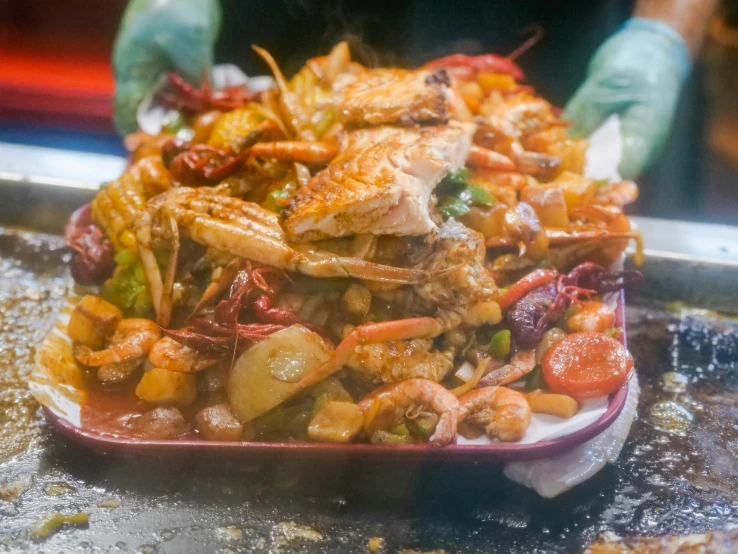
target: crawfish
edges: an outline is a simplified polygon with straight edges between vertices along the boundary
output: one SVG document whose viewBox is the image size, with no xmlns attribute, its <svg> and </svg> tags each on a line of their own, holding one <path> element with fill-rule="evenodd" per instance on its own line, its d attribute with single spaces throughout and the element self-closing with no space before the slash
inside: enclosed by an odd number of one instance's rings
<svg viewBox="0 0 738 554">
<path fill-rule="evenodd" d="M 507 313 L 506 318 L 516 343 L 523 348 L 535 348 L 540 341 L 545 331 L 554 325 L 572 303 L 577 303 L 583 297 L 617 291 L 634 285 L 642 279 L 642 273 L 634 271 L 609 272 L 599 265 L 589 262 L 584 262 L 565 275 L 560 275 L 556 281 L 550 281 L 533 289 L 515 303 Z"/>
<path fill-rule="evenodd" d="M 100 228 L 92 222 L 91 211 L 91 204 L 85 204 L 71 215 L 65 227 L 65 245 L 73 251 L 71 265 L 71 272 L 75 282 L 85 285 L 90 285 L 99 283 L 110 275 L 114 269 L 113 250 L 111 243 Z"/>
<path fill-rule="evenodd" d="M 229 111 L 243 107 L 259 98 L 261 92 L 249 90 L 246 85 L 226 87 L 220 90 L 212 90 L 207 70 L 203 71 L 201 88 L 195 88 L 178 75 L 172 72 L 168 73 L 168 82 L 173 92 L 165 92 L 160 95 L 162 102 L 175 110 L 192 114 L 200 113 L 212 110 Z"/>
</svg>

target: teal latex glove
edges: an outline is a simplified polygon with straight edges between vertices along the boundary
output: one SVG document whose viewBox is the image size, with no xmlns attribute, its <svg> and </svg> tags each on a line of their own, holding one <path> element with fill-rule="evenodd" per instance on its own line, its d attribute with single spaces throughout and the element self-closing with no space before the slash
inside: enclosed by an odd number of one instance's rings
<svg viewBox="0 0 738 554">
<path fill-rule="evenodd" d="M 575 122 L 569 133 L 575 138 L 586 137 L 597 128 L 612 114 L 620 115 L 623 141 L 623 156 L 619 168 L 623 178 L 635 178 L 657 158 L 668 137 L 681 87 L 691 68 L 689 53 L 683 39 L 674 29 L 659 21 L 643 18 L 633 18 L 617 33 L 608 39 L 598 50 L 590 62 L 587 77 L 568 104 L 562 118 Z"/>
<path fill-rule="evenodd" d="M 142 99 L 161 74 L 172 69 L 194 84 L 200 84 L 203 69 L 212 68 L 214 44 L 220 30 L 221 12 L 218 0 L 131 0 L 124 15 L 114 47 L 113 66 L 115 79 L 114 122 L 119 133 L 126 134 L 137 130 L 136 111 Z"/>
</svg>

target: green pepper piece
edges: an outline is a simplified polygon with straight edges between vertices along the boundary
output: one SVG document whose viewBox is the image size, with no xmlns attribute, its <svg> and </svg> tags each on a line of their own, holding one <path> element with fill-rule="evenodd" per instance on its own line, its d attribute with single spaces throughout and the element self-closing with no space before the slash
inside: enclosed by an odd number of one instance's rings
<svg viewBox="0 0 738 554">
<path fill-rule="evenodd" d="M 317 123 L 315 124 L 314 129 L 317 136 L 321 137 L 331 126 L 334 123 L 336 114 L 334 108 L 328 108 L 321 116 Z"/>
<path fill-rule="evenodd" d="M 410 435 L 410 431 L 407 426 L 406 424 L 402 423 L 394 427 L 391 432 L 396 435 L 403 436 L 408 436 Z"/>
<path fill-rule="evenodd" d="M 312 419 L 310 410 L 298 411 L 290 420 L 289 420 L 284 428 L 284 432 L 290 437 L 297 439 L 307 439 L 307 429 L 309 424 Z"/>
<path fill-rule="evenodd" d="M 276 406 L 276 407 L 264 414 L 254 420 L 253 423 L 254 429 L 261 434 L 269 434 L 280 430 L 284 428 L 288 422 L 289 416 L 288 410 L 281 406 Z"/>
<path fill-rule="evenodd" d="M 465 167 L 454 173 L 449 175 L 445 177 L 442 181 L 442 185 L 450 185 L 463 186 L 467 184 L 469 176 L 469 170 Z"/>
<path fill-rule="evenodd" d="M 133 274 L 136 281 L 140 283 L 146 283 L 146 276 L 143 268 L 141 264 L 139 263 L 134 266 L 134 274 Z"/>
<path fill-rule="evenodd" d="M 459 198 L 450 197 L 446 197 L 447 199 L 438 209 L 444 219 L 454 218 L 458 218 L 470 212 L 470 207 Z"/>
<path fill-rule="evenodd" d="M 153 306 L 152 305 L 151 298 L 146 287 L 144 286 L 139 288 L 131 307 L 131 314 L 136 317 L 145 317 L 150 314 Z"/>
<path fill-rule="evenodd" d="M 536 365 L 532 371 L 525 376 L 525 386 L 526 390 L 530 391 L 543 388 L 546 384 L 542 373 L 542 369 L 540 365 Z"/>
<path fill-rule="evenodd" d="M 407 421 L 407 426 L 417 435 L 427 438 L 431 436 L 435 430 L 437 422 L 437 419 L 432 416 L 420 416 Z"/>
<path fill-rule="evenodd" d="M 280 189 L 272 191 L 268 194 L 263 206 L 267 209 L 274 212 L 279 213 L 287 206 L 285 200 L 290 198 L 289 192 Z"/>
<path fill-rule="evenodd" d="M 504 359 L 509 355 L 511 348 L 511 331 L 504 329 L 494 334 L 489 343 L 488 348 L 489 354 L 495 358 Z"/>
<path fill-rule="evenodd" d="M 495 199 L 491 193 L 485 189 L 474 185 L 466 185 L 460 192 L 458 196 L 460 200 L 467 204 L 490 206 L 494 205 Z"/>
<path fill-rule="evenodd" d="M 328 401 L 334 401 L 349 402 L 353 403 L 353 399 L 348 391 L 344 387 L 338 378 L 331 376 L 320 382 L 310 391 L 310 395 L 315 399 L 311 412 L 312 417 L 315 417 L 323 405 Z"/>
<path fill-rule="evenodd" d="M 559 320 L 560 324 L 559 327 L 564 327 L 567 320 L 575 314 L 581 309 L 581 305 L 571 304 L 566 310 Z"/>
<path fill-rule="evenodd" d="M 371 444 L 381 445 L 394 444 L 392 445 L 401 444 L 408 444 L 412 443 L 412 438 L 409 434 L 404 436 L 395 434 L 382 430 L 378 430 L 371 434 L 370 440 Z"/>
<path fill-rule="evenodd" d="M 187 122 L 185 117 L 179 112 L 175 112 L 177 113 L 168 117 L 163 123 L 163 131 L 167 133 L 173 134 L 177 134 L 181 130 L 187 126 Z"/>
<path fill-rule="evenodd" d="M 123 249 L 118 251 L 115 255 L 114 260 L 117 265 L 126 267 L 130 265 L 135 261 L 136 257 L 134 253 L 127 249 Z"/>
</svg>

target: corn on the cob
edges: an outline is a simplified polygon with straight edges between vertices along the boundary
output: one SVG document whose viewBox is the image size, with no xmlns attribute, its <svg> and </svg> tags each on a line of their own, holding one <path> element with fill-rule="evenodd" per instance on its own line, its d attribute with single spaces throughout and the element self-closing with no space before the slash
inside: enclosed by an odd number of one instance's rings
<svg viewBox="0 0 738 554">
<path fill-rule="evenodd" d="M 171 178 L 160 157 L 149 157 L 141 160 L 132 165 L 120 178 L 107 184 L 97 195 L 92 204 L 92 216 L 94 221 L 103 228 L 107 236 L 117 250 L 123 248 L 134 249 L 136 245 L 133 230 L 133 226 L 136 220 L 146 208 L 146 203 L 148 199 L 171 188 Z"/>
</svg>

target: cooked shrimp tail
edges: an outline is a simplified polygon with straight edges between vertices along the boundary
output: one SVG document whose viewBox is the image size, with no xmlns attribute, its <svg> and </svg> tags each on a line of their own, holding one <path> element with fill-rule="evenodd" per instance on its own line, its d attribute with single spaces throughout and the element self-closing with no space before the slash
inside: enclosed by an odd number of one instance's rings
<svg viewBox="0 0 738 554">
<path fill-rule="evenodd" d="M 491 439 L 497 439 L 504 442 L 517 441 L 522 440 L 530 423 L 531 415 L 531 410 L 527 400 L 523 394 L 506 387 L 485 387 L 468 392 L 459 398 L 461 410 L 460 422 L 471 424 L 484 427 L 487 436 Z"/>
<path fill-rule="evenodd" d="M 456 397 L 441 385 L 426 379 L 409 379 L 380 387 L 361 400 L 358 405 L 365 418 L 365 430 L 370 434 L 376 431 L 390 429 L 406 416 L 412 418 L 425 411 L 429 411 L 439 417 L 433 432 L 429 439 L 429 443 L 435 446 L 444 446 L 454 441 L 460 413 L 460 404 Z"/>
<path fill-rule="evenodd" d="M 74 355 L 77 360 L 84 365 L 93 367 L 122 362 L 146 356 L 151 349 L 161 336 L 160 326 L 150 320 L 139 318 L 121 319 L 106 349 L 95 351 L 81 344 L 75 344 Z"/>
</svg>

